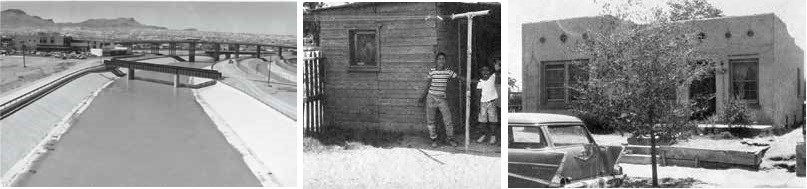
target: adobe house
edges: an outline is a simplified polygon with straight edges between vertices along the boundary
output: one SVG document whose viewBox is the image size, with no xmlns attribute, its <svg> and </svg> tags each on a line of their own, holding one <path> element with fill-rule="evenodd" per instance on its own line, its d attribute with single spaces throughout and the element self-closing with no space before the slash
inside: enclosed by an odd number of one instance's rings
<svg viewBox="0 0 807 189">
<path fill-rule="evenodd" d="M 756 109 L 756 120 L 761 124 L 771 124 L 775 126 L 787 126 L 803 122 L 804 116 L 803 103 L 805 99 L 804 65 L 803 52 L 788 33 L 785 25 L 775 14 L 758 14 L 760 15 L 735 16 L 687 21 L 683 22 L 701 31 L 698 34 L 702 40 L 699 50 L 716 54 L 721 58 L 713 60 L 717 67 L 715 72 L 702 80 L 694 81 L 678 88 L 677 99 L 683 102 L 689 100 L 692 95 L 715 93 L 716 99 L 709 102 L 714 111 L 723 112 L 721 104 L 732 95 L 738 96 Z M 598 16 L 528 23 L 522 25 L 523 47 L 523 106 L 525 112 L 545 112 L 568 113 L 565 106 L 569 101 L 569 93 L 564 86 L 568 86 L 570 71 L 567 64 L 574 61 L 588 61 L 588 57 L 572 52 L 575 43 L 589 33 L 612 29 L 625 21 L 609 16 Z"/>
<path fill-rule="evenodd" d="M 425 90 L 429 69 L 434 67 L 435 56 L 439 52 L 445 53 L 447 60 L 446 66 L 465 77 L 466 69 L 465 58 L 467 19 L 452 20 L 450 15 L 475 11 L 490 10 L 490 15 L 473 17 L 473 72 L 488 62 L 489 57 L 499 53 L 501 20 L 500 3 L 450 3 L 428 2 L 386 3 L 363 2 L 323 8 L 314 10 L 308 20 L 314 19 L 320 23 L 320 48 L 325 58 L 325 124 L 344 128 L 367 129 L 400 132 L 427 132 L 425 113 L 425 105 L 420 105 L 418 101 Z M 457 133 L 464 124 L 464 84 L 450 81 L 448 89 L 448 97 Z M 475 105 L 470 110 L 476 110 Z"/>
</svg>

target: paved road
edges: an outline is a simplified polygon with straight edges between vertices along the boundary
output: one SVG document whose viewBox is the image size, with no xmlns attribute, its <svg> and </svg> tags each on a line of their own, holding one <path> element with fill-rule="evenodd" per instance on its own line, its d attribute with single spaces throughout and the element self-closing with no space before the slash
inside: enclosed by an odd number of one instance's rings
<svg viewBox="0 0 807 189">
<path fill-rule="evenodd" d="M 258 181 L 243 161 L 241 156 L 225 139 L 195 100 L 188 88 L 175 89 L 171 86 L 143 81 L 120 78 L 104 90 L 99 95 L 78 119 L 55 147 L 55 151 L 51 152 L 35 167 L 36 173 L 22 179 L 19 186 L 261 186 Z M 171 75 L 144 71 L 136 71 L 137 76 L 170 81 Z M 211 65 L 196 63 L 192 67 L 202 67 Z"/>
</svg>

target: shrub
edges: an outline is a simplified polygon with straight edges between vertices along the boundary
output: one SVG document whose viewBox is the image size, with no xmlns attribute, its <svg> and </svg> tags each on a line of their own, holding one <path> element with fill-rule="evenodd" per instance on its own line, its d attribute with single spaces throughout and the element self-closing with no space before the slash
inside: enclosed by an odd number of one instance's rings
<svg viewBox="0 0 807 189">
<path fill-rule="evenodd" d="M 590 130 L 590 132 L 597 134 L 605 134 L 614 133 L 614 128 L 610 127 L 608 121 L 599 117 L 589 114 L 581 114 L 576 116 L 581 119 L 584 123 L 586 127 Z"/>
<path fill-rule="evenodd" d="M 729 127 L 735 126 L 739 126 L 743 127 L 747 126 L 751 124 L 753 120 L 752 108 L 747 103 L 742 101 L 735 98 L 731 98 L 723 103 L 724 108 L 723 112 L 719 113 L 718 117 L 721 122 L 729 125 Z"/>
</svg>

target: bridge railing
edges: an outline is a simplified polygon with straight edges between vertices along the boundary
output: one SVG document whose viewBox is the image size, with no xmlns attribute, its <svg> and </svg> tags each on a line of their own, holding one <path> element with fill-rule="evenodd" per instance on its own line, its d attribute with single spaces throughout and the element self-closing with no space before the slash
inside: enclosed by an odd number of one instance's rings
<svg viewBox="0 0 807 189">
<path fill-rule="evenodd" d="M 304 110 L 303 114 L 304 124 L 304 135 L 308 136 L 309 135 L 320 132 L 325 124 L 324 121 L 324 108 L 325 98 L 324 83 L 325 73 L 324 68 L 325 58 L 319 50 L 304 50 L 304 71 L 303 75 L 304 93 Z"/>
<path fill-rule="evenodd" d="M 222 78 L 222 74 L 220 72 L 213 70 L 202 69 L 168 65 L 146 63 L 131 61 L 119 60 L 115 59 L 113 60 L 104 61 L 105 66 L 110 67 L 123 67 L 131 69 L 151 71 L 165 73 L 184 75 L 195 77 L 205 78 L 218 80 Z"/>
</svg>

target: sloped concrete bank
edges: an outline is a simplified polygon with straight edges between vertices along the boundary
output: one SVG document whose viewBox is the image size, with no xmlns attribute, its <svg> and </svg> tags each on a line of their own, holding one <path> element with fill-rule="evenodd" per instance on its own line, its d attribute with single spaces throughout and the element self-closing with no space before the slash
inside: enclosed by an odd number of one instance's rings
<svg viewBox="0 0 807 189">
<path fill-rule="evenodd" d="M 240 90 L 224 84 L 218 84 L 211 86 L 193 90 L 194 97 L 208 115 L 215 123 L 217 127 L 231 145 L 242 154 L 244 161 L 263 186 L 296 187 L 297 174 L 296 121 L 288 117 L 278 110 L 264 104 Z M 209 79 L 192 78 L 190 82 L 194 84 L 204 82 Z"/>
<path fill-rule="evenodd" d="M 3 150 L 0 161 L 0 171 L 3 175 L 2 180 L 3 186 L 9 186 L 35 162 L 37 158 L 47 152 L 47 145 L 59 139 L 59 136 L 69 129 L 71 122 L 88 106 L 101 90 L 118 78 L 113 73 L 92 73 L 79 78 L 54 91 L 4 119 L 0 121 L 0 146 Z"/>
</svg>

